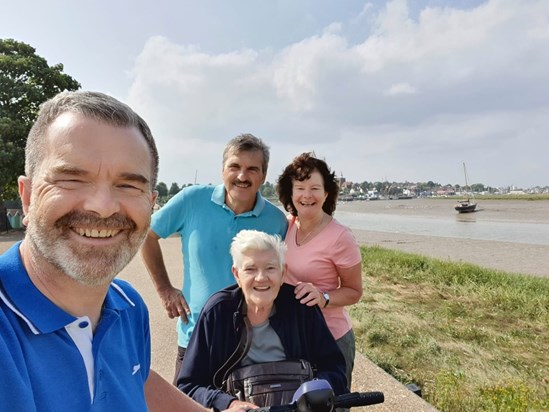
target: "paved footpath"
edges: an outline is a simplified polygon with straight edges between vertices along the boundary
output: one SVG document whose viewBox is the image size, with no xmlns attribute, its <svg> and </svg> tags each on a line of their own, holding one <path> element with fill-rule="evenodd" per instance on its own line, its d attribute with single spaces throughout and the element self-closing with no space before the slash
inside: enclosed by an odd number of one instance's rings
<svg viewBox="0 0 549 412">
<path fill-rule="evenodd" d="M 141 294 L 149 308 L 150 314 L 152 345 L 152 367 L 166 379 L 172 382 L 176 351 L 176 334 L 175 330 L 176 320 L 168 318 L 161 306 L 160 301 L 140 257 L 136 256 L 119 277 L 130 281 Z M 438 410 L 423 400 L 361 354 L 357 354 L 353 376 L 353 391 L 382 391 L 385 395 L 385 403 L 378 405 L 360 408 L 353 408 L 352 411 L 376 411 L 429 412 Z M 165 262 L 173 284 L 179 286 L 181 282 L 182 262 L 179 237 L 172 237 L 161 241 Z M 0 232 L 0 254 L 22 237 L 22 231 L 12 231 L 7 234 Z"/>
</svg>

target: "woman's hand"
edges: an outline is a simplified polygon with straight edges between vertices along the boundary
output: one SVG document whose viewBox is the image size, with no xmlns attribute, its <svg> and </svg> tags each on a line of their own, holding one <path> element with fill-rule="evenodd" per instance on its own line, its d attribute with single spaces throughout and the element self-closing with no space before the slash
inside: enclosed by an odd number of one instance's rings
<svg viewBox="0 0 549 412">
<path fill-rule="evenodd" d="M 326 302 L 323 295 L 323 292 L 318 289 L 311 283 L 299 282 L 296 286 L 294 290 L 295 296 L 300 302 L 302 304 L 309 306 L 319 305 L 322 309 L 325 306 Z"/>
<path fill-rule="evenodd" d="M 256 405 L 248 402 L 238 400 L 234 400 L 229 404 L 229 408 L 224 412 L 245 412 L 251 409 L 255 409 L 260 408 Z"/>
</svg>

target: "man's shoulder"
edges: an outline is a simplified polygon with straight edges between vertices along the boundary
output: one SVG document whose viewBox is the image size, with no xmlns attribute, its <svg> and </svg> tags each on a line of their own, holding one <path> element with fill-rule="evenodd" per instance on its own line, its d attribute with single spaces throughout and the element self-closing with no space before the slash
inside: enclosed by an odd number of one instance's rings
<svg viewBox="0 0 549 412">
<path fill-rule="evenodd" d="M 132 303 L 136 306 L 145 306 L 144 300 L 138 291 L 127 281 L 117 278 L 112 281 L 111 285 L 117 293 L 121 295 L 125 299 Z"/>
<path fill-rule="evenodd" d="M 269 200 L 265 198 L 265 207 L 270 209 L 272 210 L 276 210 L 276 213 L 279 213 L 285 216 L 285 214 L 279 207 Z"/>
<path fill-rule="evenodd" d="M 264 206 L 263 210 L 261 214 L 267 215 L 271 218 L 275 218 L 280 220 L 287 221 L 287 218 L 285 213 L 276 205 L 267 199 L 263 198 L 265 203 Z"/>
<path fill-rule="evenodd" d="M 215 185 L 207 185 L 200 184 L 196 185 L 190 185 L 182 189 L 188 193 L 210 193 L 210 194 L 214 191 L 217 186 Z"/>
<path fill-rule="evenodd" d="M 185 200 L 192 200 L 196 198 L 200 198 L 205 197 L 210 198 L 216 187 L 212 185 L 192 185 L 184 188 L 173 197 L 169 201 L 175 201 L 184 199 Z"/>
<path fill-rule="evenodd" d="M 19 247 L 22 241 L 18 241 L 9 247 L 4 253 L 0 254 L 0 263 L 5 266 L 11 266 L 17 262 L 21 261 L 19 251 Z"/>
<path fill-rule="evenodd" d="M 210 200 L 215 189 L 215 186 L 205 185 L 195 185 L 191 186 L 188 186 L 184 188 L 179 192 L 168 200 L 168 202 L 153 214 L 153 222 L 165 215 L 172 213 L 178 213 L 183 208 L 188 208 L 192 209 L 196 204 L 207 205 Z"/>
</svg>

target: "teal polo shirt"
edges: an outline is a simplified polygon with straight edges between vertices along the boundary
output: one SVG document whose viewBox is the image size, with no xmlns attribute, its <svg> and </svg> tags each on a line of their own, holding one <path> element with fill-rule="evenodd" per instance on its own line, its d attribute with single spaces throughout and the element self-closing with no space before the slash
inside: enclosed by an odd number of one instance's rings
<svg viewBox="0 0 549 412">
<path fill-rule="evenodd" d="M 216 186 L 197 185 L 184 188 L 164 206 L 152 216 L 151 228 L 159 237 L 164 238 L 176 233 L 181 237 L 184 268 L 182 290 L 190 309 L 189 323 L 185 324 L 179 319 L 177 325 L 179 346 L 186 348 L 201 310 L 210 295 L 236 282 L 231 270 L 232 260 L 230 253 L 230 245 L 234 236 L 243 229 L 253 229 L 280 236 L 284 239 L 287 228 L 287 218 L 280 209 L 265 199 L 258 192 L 254 208 L 250 211 L 236 215 L 225 203 L 225 189 L 223 184 Z"/>
<path fill-rule="evenodd" d="M 127 282 L 116 280 L 112 282 L 105 299 L 99 324 L 93 334 L 89 319 L 85 316 L 77 318 L 67 313 L 46 298 L 32 283 L 21 261 L 18 242 L 0 257 L 0 409 L 25 412 L 38 411 L 146 411 L 144 385 L 149 373 L 150 363 L 150 341 L 148 312 L 140 296 Z"/>
</svg>

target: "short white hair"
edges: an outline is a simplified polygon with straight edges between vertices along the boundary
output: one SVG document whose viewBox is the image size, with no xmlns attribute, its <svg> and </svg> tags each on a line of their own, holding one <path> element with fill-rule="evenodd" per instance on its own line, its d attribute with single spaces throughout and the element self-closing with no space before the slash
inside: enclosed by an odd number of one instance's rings
<svg viewBox="0 0 549 412">
<path fill-rule="evenodd" d="M 267 233 L 255 230 L 241 230 L 233 239 L 231 245 L 230 252 L 233 259 L 233 265 L 238 268 L 241 266 L 243 254 L 248 251 L 274 251 L 277 255 L 280 269 L 283 270 L 285 263 L 285 254 L 287 249 L 286 245 L 280 236 L 267 234 Z"/>
</svg>

